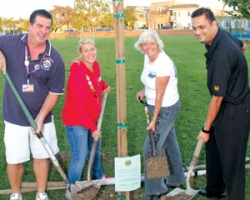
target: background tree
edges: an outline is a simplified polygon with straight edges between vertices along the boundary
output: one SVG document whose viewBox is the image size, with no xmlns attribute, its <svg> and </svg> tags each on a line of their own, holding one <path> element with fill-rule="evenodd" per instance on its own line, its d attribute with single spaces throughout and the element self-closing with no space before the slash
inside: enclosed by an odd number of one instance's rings
<svg viewBox="0 0 250 200">
<path fill-rule="evenodd" d="M 74 27 L 76 24 L 79 29 L 84 29 L 87 25 L 89 30 L 94 31 L 96 26 L 100 26 L 101 25 L 101 21 L 100 21 L 106 14 L 111 13 L 111 9 L 110 7 L 111 3 L 110 0 L 75 0 L 73 21 Z"/>
<path fill-rule="evenodd" d="M 248 0 L 222 0 L 225 4 L 226 5 L 227 5 L 232 8 L 236 12 L 230 11 L 229 10 L 229 14 L 234 16 L 235 17 L 242 17 L 248 19 L 250 19 L 250 1 Z"/>
<path fill-rule="evenodd" d="M 89 30 L 89 22 L 87 20 L 83 20 L 84 18 L 84 14 L 82 13 L 76 13 L 74 12 L 72 19 L 72 25 L 76 30 L 81 31 L 85 31 Z"/>
<path fill-rule="evenodd" d="M 114 15 L 111 13 L 107 14 L 105 14 L 101 17 L 100 22 L 101 25 L 108 28 L 113 29 L 114 21 Z"/>
<path fill-rule="evenodd" d="M 133 29 L 134 29 L 134 25 L 137 20 L 137 18 L 135 12 L 135 7 L 133 6 L 127 6 L 124 10 L 124 20 L 125 26 L 130 27 Z"/>
<path fill-rule="evenodd" d="M 27 32 L 28 31 L 28 27 L 29 19 L 19 18 L 19 19 L 14 21 L 14 22 L 18 28 L 18 32 L 20 33 L 21 32 Z"/>
<path fill-rule="evenodd" d="M 51 15 L 52 13 L 53 19 L 53 24 L 52 26 L 53 32 L 57 32 L 59 30 L 66 29 L 70 29 L 72 17 L 74 9 L 68 6 L 65 7 L 61 6 L 52 6 L 55 8 L 52 10 L 50 10 Z"/>
<path fill-rule="evenodd" d="M 6 33 L 10 33 L 14 32 L 12 31 L 14 27 L 14 22 L 13 17 L 11 18 L 4 18 L 3 21 L 4 31 L 3 29 L 4 33 L 8 32 Z"/>
</svg>

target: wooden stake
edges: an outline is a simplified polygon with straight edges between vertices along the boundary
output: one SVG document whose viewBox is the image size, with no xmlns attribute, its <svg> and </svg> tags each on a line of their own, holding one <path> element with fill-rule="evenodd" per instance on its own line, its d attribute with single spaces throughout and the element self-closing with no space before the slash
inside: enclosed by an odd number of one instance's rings
<svg viewBox="0 0 250 200">
<path fill-rule="evenodd" d="M 124 30 L 124 15 L 123 0 L 113 0 L 114 20 L 115 33 L 116 55 L 116 74 L 117 80 L 116 78 L 117 88 L 117 122 L 118 128 L 117 126 L 118 132 L 118 155 L 119 157 L 123 157 L 127 156 L 127 131 L 126 108 L 126 86 L 125 67 L 125 63 Z M 130 198 L 130 193 L 125 191 L 126 195 L 126 199 L 129 200 Z"/>
</svg>

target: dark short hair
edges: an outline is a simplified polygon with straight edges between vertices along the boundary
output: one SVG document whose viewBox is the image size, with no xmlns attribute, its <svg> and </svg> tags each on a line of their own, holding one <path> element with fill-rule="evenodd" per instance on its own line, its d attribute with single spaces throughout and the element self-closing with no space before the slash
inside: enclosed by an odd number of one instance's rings
<svg viewBox="0 0 250 200">
<path fill-rule="evenodd" d="M 33 24 L 35 23 L 35 20 L 36 16 L 40 16 L 44 17 L 48 19 L 51 19 L 51 25 L 52 23 L 52 16 L 48 11 L 43 9 L 41 9 L 37 10 L 33 11 L 33 12 L 30 16 L 30 23 Z"/>
<path fill-rule="evenodd" d="M 216 21 L 216 19 L 213 13 L 210 9 L 202 7 L 197 9 L 191 14 L 191 18 L 200 17 L 198 16 L 205 15 L 207 19 L 211 22 L 213 22 L 215 19 Z"/>
</svg>

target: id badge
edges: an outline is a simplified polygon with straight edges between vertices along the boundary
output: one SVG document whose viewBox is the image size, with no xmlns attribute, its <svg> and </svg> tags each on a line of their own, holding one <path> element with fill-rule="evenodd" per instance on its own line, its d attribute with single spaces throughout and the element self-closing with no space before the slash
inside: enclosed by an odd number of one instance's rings
<svg viewBox="0 0 250 200">
<path fill-rule="evenodd" d="M 32 84 L 23 84 L 22 87 L 22 91 L 25 92 L 34 92 L 34 85 Z"/>
</svg>

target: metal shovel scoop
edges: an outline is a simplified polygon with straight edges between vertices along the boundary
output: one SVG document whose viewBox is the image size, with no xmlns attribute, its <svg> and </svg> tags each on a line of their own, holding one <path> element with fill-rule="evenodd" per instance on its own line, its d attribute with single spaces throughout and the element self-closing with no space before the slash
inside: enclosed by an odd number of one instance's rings
<svg viewBox="0 0 250 200">
<path fill-rule="evenodd" d="M 195 151 L 191 161 L 190 167 L 189 167 L 187 175 L 186 182 L 187 189 L 185 190 L 184 190 L 180 188 L 176 188 L 168 194 L 167 194 L 165 199 L 168 200 L 172 199 L 176 199 L 178 195 L 179 199 L 185 200 L 189 200 L 193 199 L 193 198 L 199 191 L 200 190 L 195 190 L 190 187 L 190 178 L 193 171 L 199 155 L 200 151 L 202 147 L 203 141 L 202 139 L 199 139 L 198 143 L 197 143 Z"/>
<path fill-rule="evenodd" d="M 92 181 L 91 180 L 90 176 L 93 163 L 96 151 L 96 149 L 98 141 L 98 137 L 94 137 L 94 140 L 93 145 L 91 151 L 88 167 L 87 176 L 87 182 L 85 182 L 77 181 L 71 188 L 71 196 L 73 200 L 91 200 L 96 197 L 97 194 L 102 184 L 102 180 L 98 180 Z M 102 104 L 102 108 L 98 121 L 97 127 L 98 131 L 100 131 L 104 112 L 105 104 L 106 104 L 107 92 L 105 92 L 103 97 Z"/>
</svg>

